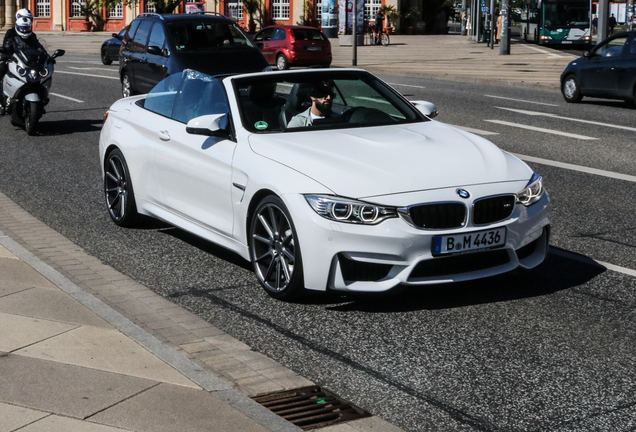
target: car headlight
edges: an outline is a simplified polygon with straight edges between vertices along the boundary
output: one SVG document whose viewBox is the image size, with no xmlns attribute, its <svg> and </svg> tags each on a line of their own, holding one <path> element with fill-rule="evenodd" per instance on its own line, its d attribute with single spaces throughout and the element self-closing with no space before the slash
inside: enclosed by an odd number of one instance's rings
<svg viewBox="0 0 636 432">
<path fill-rule="evenodd" d="M 377 224 L 388 218 L 397 217 L 397 210 L 392 207 L 387 207 L 339 197 L 320 195 L 304 195 L 307 201 L 316 213 L 327 219 L 340 222 L 372 225 Z"/>
<path fill-rule="evenodd" d="M 551 36 L 543 35 L 539 38 L 542 40 L 551 40 L 552 38 Z"/>
<path fill-rule="evenodd" d="M 534 172 L 527 186 L 521 191 L 516 194 L 517 202 L 522 204 L 526 206 L 530 206 L 536 202 L 541 198 L 545 191 L 542 184 L 542 177 Z"/>
</svg>

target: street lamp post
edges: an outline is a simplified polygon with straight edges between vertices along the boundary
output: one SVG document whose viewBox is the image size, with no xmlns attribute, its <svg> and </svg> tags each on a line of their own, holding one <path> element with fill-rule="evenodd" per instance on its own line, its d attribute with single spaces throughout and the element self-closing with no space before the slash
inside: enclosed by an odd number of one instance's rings
<svg viewBox="0 0 636 432">
<path fill-rule="evenodd" d="M 502 18 L 501 21 L 501 25 L 502 27 L 501 32 L 500 51 L 500 55 L 510 55 L 509 20 L 509 0 L 502 0 L 502 4 L 500 13 Z"/>
</svg>

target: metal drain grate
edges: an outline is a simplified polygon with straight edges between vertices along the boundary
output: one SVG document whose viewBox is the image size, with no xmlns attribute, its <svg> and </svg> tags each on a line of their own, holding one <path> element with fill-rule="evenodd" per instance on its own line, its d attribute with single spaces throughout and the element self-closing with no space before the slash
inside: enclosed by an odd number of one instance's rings
<svg viewBox="0 0 636 432">
<path fill-rule="evenodd" d="M 292 423 L 304 430 L 309 430 L 371 416 L 371 414 L 345 401 L 319 386 L 312 386 L 297 389 L 273 393 L 252 398 L 257 402 Z"/>
</svg>

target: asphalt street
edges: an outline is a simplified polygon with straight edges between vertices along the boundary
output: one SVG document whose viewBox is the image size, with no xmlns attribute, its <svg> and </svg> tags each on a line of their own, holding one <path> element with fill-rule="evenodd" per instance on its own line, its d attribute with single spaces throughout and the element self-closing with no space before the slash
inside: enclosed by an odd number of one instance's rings
<svg viewBox="0 0 636 432">
<path fill-rule="evenodd" d="M 623 103 L 594 100 L 568 106 L 558 92 L 386 76 L 382 77 L 410 99 L 424 99 L 438 104 L 439 121 L 470 129 L 523 158 L 544 177 L 553 204 L 551 252 L 546 263 L 536 269 L 468 283 L 409 289 L 390 295 L 316 295 L 295 304 L 270 299 L 259 286 L 249 264 L 237 256 L 178 229 L 150 220 L 142 229 L 122 229 L 110 222 L 104 203 L 98 157 L 98 138 L 104 112 L 121 94 L 116 65 L 102 66 L 97 56 L 68 55 L 58 60 L 51 101 L 41 124 L 41 135 L 34 138 L 0 118 L 0 190 L 42 221 L 106 263 L 192 311 L 248 345 L 376 415 L 410 431 L 579 431 L 583 430 L 626 431 L 636 429 L 636 327 L 634 317 L 636 301 L 636 221 L 632 198 L 636 193 L 636 155 L 634 110 Z M 596 262 L 611 264 L 611 271 Z"/>
</svg>

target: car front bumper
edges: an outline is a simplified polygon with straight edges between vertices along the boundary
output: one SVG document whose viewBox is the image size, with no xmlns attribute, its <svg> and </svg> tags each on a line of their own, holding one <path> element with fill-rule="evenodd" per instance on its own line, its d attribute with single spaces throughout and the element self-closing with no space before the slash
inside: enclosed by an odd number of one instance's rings
<svg viewBox="0 0 636 432">
<path fill-rule="evenodd" d="M 516 203 L 512 216 L 506 220 L 485 226 L 472 226 L 469 221 L 463 228 L 448 230 L 424 230 L 413 227 L 401 218 L 388 219 L 377 225 L 362 225 L 342 223 L 328 220 L 315 213 L 301 195 L 286 196 L 286 200 L 292 212 L 302 256 L 305 288 L 316 290 L 333 290 L 359 292 L 383 292 L 400 285 L 425 285 L 472 280 L 504 273 L 519 267 L 527 269 L 535 267 L 545 260 L 549 243 L 549 196 L 545 193 L 539 201 L 528 207 Z M 476 232 L 506 226 L 506 243 L 498 248 L 452 255 L 434 256 L 432 250 L 433 238 L 440 235 Z"/>
</svg>

